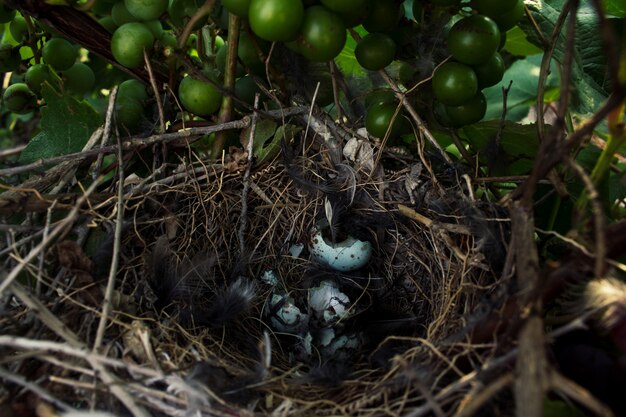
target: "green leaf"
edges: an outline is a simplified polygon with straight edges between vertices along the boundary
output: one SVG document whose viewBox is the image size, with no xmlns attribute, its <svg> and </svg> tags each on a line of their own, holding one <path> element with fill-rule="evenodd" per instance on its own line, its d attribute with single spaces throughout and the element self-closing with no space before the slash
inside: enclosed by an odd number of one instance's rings
<svg viewBox="0 0 626 417">
<path fill-rule="evenodd" d="M 501 82 L 494 86 L 483 90 L 488 103 L 487 110 L 484 120 L 500 119 L 503 107 L 502 87 L 507 87 L 512 80 L 512 83 L 507 98 L 507 109 L 506 120 L 519 121 L 527 116 L 531 106 L 536 105 L 537 95 L 537 89 L 539 78 L 541 61 L 544 54 L 530 56 L 524 59 L 515 62 L 507 69 Z M 546 101 L 555 101 L 558 97 L 558 88 L 559 84 L 556 65 L 552 65 L 550 73 L 546 81 Z"/>
<path fill-rule="evenodd" d="M 256 125 L 253 149 L 253 154 L 258 165 L 271 161 L 280 150 L 280 144 L 283 139 L 289 140 L 293 135 L 302 128 L 291 125 L 281 125 L 279 128 L 274 121 L 267 119 L 258 121 Z M 250 127 L 241 132 L 242 143 L 246 143 L 250 134 Z"/>
<path fill-rule="evenodd" d="M 277 127 L 277 124 L 273 121 L 269 119 L 262 119 L 257 122 L 255 127 L 255 131 L 253 148 L 253 152 L 254 156 L 258 158 L 258 152 L 262 150 L 267 140 L 273 137 Z M 250 135 L 251 127 L 248 127 L 241 131 L 240 138 L 240 142 L 245 145 L 248 141 Z"/>
<path fill-rule="evenodd" d="M 539 146 L 536 124 L 521 125 L 511 122 L 506 122 L 500 136 L 500 146 L 496 145 L 496 139 L 500 126 L 500 121 L 487 121 L 464 127 L 459 133 L 462 139 L 470 144 L 481 160 L 489 169 L 489 174 L 498 176 L 515 175 L 523 175 L 529 173 Z"/>
<path fill-rule="evenodd" d="M 41 110 L 42 117 L 41 122 L 41 132 L 32 138 L 20 156 L 20 163 L 26 163 L 61 155 L 81 151 L 93 132 L 102 124 L 101 116 L 85 101 L 79 101 L 70 96 L 59 93 L 46 83 L 42 88 L 42 95 L 46 104 Z"/>
<path fill-rule="evenodd" d="M 506 33 L 506 42 L 504 46 L 504 49 L 513 55 L 518 56 L 528 56 L 542 53 L 542 49 L 528 41 L 526 33 L 519 27 L 515 26 Z"/>
<path fill-rule="evenodd" d="M 277 155 L 280 150 L 282 140 L 288 141 L 298 132 L 302 130 L 302 128 L 294 125 L 286 124 L 278 127 L 275 134 L 269 143 L 266 142 L 257 144 L 255 140 L 255 147 L 254 154 L 257 159 L 257 164 L 261 164 L 270 161 Z"/>
<path fill-rule="evenodd" d="M 606 98 L 608 94 L 608 86 L 606 76 L 606 61 L 602 44 L 602 37 L 598 35 L 601 31 L 596 14 L 589 2 L 582 2 L 576 15 L 576 36 L 573 54 L 572 81 L 572 103 L 571 110 L 576 113 L 585 114 L 593 112 Z M 559 15 L 567 0 L 545 0 L 540 3 L 534 2 L 527 2 L 528 7 L 544 38 L 549 39 L 553 31 Z M 556 41 L 556 46 L 554 56 L 557 61 L 562 63 L 565 55 L 566 36 L 566 28 L 563 28 Z M 523 30 L 529 34 L 529 40 L 537 45 L 541 45 L 540 39 L 527 19 L 523 19 L 520 23 Z"/>
<path fill-rule="evenodd" d="M 348 35 L 346 43 L 343 49 L 335 59 L 335 63 L 346 76 L 359 77 L 366 77 L 366 72 L 360 65 L 356 59 L 354 52 L 357 44 L 355 40 L 350 36 Z M 368 32 L 361 26 L 354 29 L 361 36 L 365 36 Z"/>
<path fill-rule="evenodd" d="M 622 18 L 626 18 L 626 3 L 622 0 L 604 0 L 602 3 L 606 14 Z"/>
</svg>

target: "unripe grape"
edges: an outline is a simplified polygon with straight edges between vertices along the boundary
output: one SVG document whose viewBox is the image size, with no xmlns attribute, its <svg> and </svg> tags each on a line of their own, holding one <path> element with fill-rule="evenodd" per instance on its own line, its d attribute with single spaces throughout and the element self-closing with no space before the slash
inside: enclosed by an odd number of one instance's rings
<svg viewBox="0 0 626 417">
<path fill-rule="evenodd" d="M 64 85 L 67 90 L 78 96 L 82 96 L 86 93 L 92 90 L 95 84 L 95 76 L 93 70 L 85 64 L 81 63 L 76 63 L 67 70 L 63 72 Z"/>
<path fill-rule="evenodd" d="M 445 106 L 445 111 L 449 118 L 452 126 L 459 127 L 479 122 L 486 114 L 486 99 L 483 93 L 479 91 L 478 93 L 464 104 L 457 106 Z"/>
<path fill-rule="evenodd" d="M 98 18 L 98 23 L 106 29 L 109 33 L 113 33 L 117 28 L 118 27 L 111 16 L 105 16 L 99 19 Z"/>
<path fill-rule="evenodd" d="M 155 39 L 158 40 L 162 37 L 164 33 L 162 25 L 160 21 L 158 20 L 150 20 L 152 21 L 148 21 L 142 22 L 152 33 Z"/>
<path fill-rule="evenodd" d="M 248 16 L 248 12 L 250 5 L 250 0 L 222 0 L 222 4 L 229 12 L 233 14 L 244 18 Z"/>
<path fill-rule="evenodd" d="M 142 23 L 135 22 L 131 23 L 127 23 L 121 26 L 113 33 L 111 45 L 113 55 L 120 64 L 128 68 L 136 68 L 142 66 L 144 61 L 143 54 L 144 49 L 150 49 L 154 42 L 154 37 L 151 31 Z"/>
<path fill-rule="evenodd" d="M 452 106 L 460 106 L 475 96 L 478 90 L 478 82 L 476 74 L 471 67 L 455 62 L 446 62 L 440 66 L 434 71 L 432 79 L 432 85 L 434 94 L 437 99 L 447 105 Z"/>
<path fill-rule="evenodd" d="M 482 64 L 472 67 L 477 77 L 478 83 L 478 88 L 480 89 L 492 86 L 497 84 L 502 80 L 505 69 L 505 64 L 501 55 L 497 51 L 492 57 Z"/>
<path fill-rule="evenodd" d="M 52 38 L 45 43 L 42 49 L 42 54 L 44 61 L 57 71 L 63 71 L 69 69 L 74 63 L 79 54 L 77 48 L 68 41 L 62 38 Z"/>
<path fill-rule="evenodd" d="M 124 4 L 131 15 L 142 21 L 146 21 L 158 19 L 166 10 L 168 5 L 168 0 L 124 0 Z"/>
<path fill-rule="evenodd" d="M 136 100 L 143 103 L 148 99 L 148 95 L 145 88 L 144 84 L 139 81 L 135 79 L 128 79 L 119 84 L 118 89 L 118 99 L 127 98 Z"/>
<path fill-rule="evenodd" d="M 492 18 L 497 24 L 501 32 L 505 32 L 514 27 L 521 19 L 524 15 L 524 0 L 518 0 L 511 10 L 506 11 L 501 14 L 493 16 Z"/>
<path fill-rule="evenodd" d="M 200 116 L 207 116 L 216 112 L 221 107 L 222 95 L 211 83 L 204 81 L 195 79 L 190 76 L 186 76 L 181 82 L 179 86 L 179 98 L 182 105 L 189 111 Z"/>
<path fill-rule="evenodd" d="M 54 77 L 51 69 L 48 65 L 44 64 L 35 64 L 28 68 L 24 76 L 25 82 L 32 91 L 36 93 L 39 93 L 44 82 L 53 83 Z"/>
<path fill-rule="evenodd" d="M 16 42 L 22 42 L 27 38 L 28 34 L 28 28 L 25 19 L 20 15 L 16 15 L 10 23 L 9 26 L 9 30 L 12 36 Z"/>
<path fill-rule="evenodd" d="M 480 15 L 472 15 L 456 22 L 450 30 L 447 37 L 448 49 L 454 58 L 463 63 L 471 65 L 477 65 L 483 63 L 489 59 L 498 49 L 501 38 L 501 34 L 497 25 L 493 20 L 486 16 Z"/>
<path fill-rule="evenodd" d="M 139 20 L 128 11 L 124 2 L 120 0 L 120 2 L 114 4 L 111 13 L 111 17 L 115 23 L 118 27 L 122 25 L 127 23 L 136 22 Z"/>
<path fill-rule="evenodd" d="M 145 118 L 144 115 L 144 108 L 141 102 L 129 97 L 121 97 L 116 100 L 115 107 L 115 118 L 118 126 L 126 129 L 132 133 L 138 131 L 142 124 Z"/>
<path fill-rule="evenodd" d="M 30 90 L 26 84 L 22 83 L 16 83 L 9 86 L 3 93 L 3 100 L 8 110 L 14 113 L 21 114 L 30 112 L 36 105 L 36 95 Z"/>
<path fill-rule="evenodd" d="M 370 5 L 369 13 L 362 26 L 369 32 L 385 32 L 390 31 L 396 28 L 399 21 L 404 14 L 404 8 L 399 4 L 391 0 L 375 0 Z"/>
<path fill-rule="evenodd" d="M 355 49 L 355 55 L 358 62 L 363 68 L 374 71 L 381 70 L 392 62 L 395 57 L 396 51 L 396 44 L 390 36 L 380 33 L 371 33 L 362 38 L 357 45 Z"/>
</svg>

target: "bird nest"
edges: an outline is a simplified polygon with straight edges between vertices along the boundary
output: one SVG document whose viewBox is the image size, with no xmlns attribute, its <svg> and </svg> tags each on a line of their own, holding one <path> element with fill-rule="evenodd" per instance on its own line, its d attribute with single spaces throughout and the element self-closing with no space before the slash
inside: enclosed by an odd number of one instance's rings
<svg viewBox="0 0 626 417">
<path fill-rule="evenodd" d="M 69 211 L 73 226 L 58 234 L 45 255 L 33 257 L 10 284 L 11 297 L 5 297 L 3 320 L 3 378 L 27 389 L 1 388 L 0 395 L 23 407 L 94 408 L 122 415 L 295 415 L 443 415 L 456 408 L 475 387 L 471 384 L 495 348 L 472 337 L 476 325 L 506 294 L 507 283 L 499 276 L 505 259 L 506 224 L 498 206 L 475 196 L 467 175 L 437 160 L 382 148 L 356 134 L 334 149 L 318 135 L 295 133 L 284 138 L 280 151 L 272 161 L 252 168 L 248 154 L 235 149 L 219 163 L 209 163 L 194 153 L 143 178 L 127 176 L 120 191 L 112 180 L 110 196 L 84 197 L 88 203 Z M 372 255 L 354 266 L 340 266 L 319 255 L 319 243 L 341 255 L 353 243 L 368 244 Z M 27 242 L 4 249 L 17 263 L 24 260 Z"/>
</svg>

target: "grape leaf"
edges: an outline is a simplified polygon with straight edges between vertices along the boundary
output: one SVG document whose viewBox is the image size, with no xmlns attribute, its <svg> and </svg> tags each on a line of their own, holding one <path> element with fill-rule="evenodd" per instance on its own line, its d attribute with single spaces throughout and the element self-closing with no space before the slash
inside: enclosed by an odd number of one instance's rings
<svg viewBox="0 0 626 417">
<path fill-rule="evenodd" d="M 462 139 L 470 144 L 480 157 L 481 161 L 488 166 L 490 175 L 523 175 L 529 172 L 533 164 L 534 158 L 539 147 L 536 125 L 532 124 L 522 125 L 511 122 L 506 122 L 500 134 L 500 146 L 496 145 L 495 139 L 500 125 L 499 121 L 487 121 L 464 127 L 459 133 Z"/>
<path fill-rule="evenodd" d="M 621 18 L 626 18 L 626 3 L 622 0 L 604 0 L 602 3 L 606 13 L 609 15 Z"/>
<path fill-rule="evenodd" d="M 585 114 L 593 112 L 606 98 L 608 94 L 608 86 L 606 76 L 606 59 L 604 53 L 598 20 L 595 11 L 588 1 L 582 1 L 576 15 L 576 36 L 573 54 L 572 81 L 572 104 L 571 108 L 575 113 Z M 565 5 L 566 0 L 545 0 L 540 2 L 534 1 L 525 2 L 544 38 L 549 39 L 553 31 L 559 16 Z M 557 38 L 554 57 L 557 61 L 562 63 L 565 55 L 566 33 L 565 27 Z M 520 26 L 529 35 L 528 40 L 541 47 L 541 42 L 529 19 L 522 19 Z"/>
<path fill-rule="evenodd" d="M 503 107 L 502 87 L 507 87 L 512 82 L 507 98 L 507 109 L 506 120 L 519 121 L 528 115 L 530 107 L 536 104 L 537 96 L 537 89 L 540 71 L 540 66 L 543 54 L 528 56 L 525 59 L 516 61 L 506 71 L 501 82 L 494 86 L 488 88 L 483 91 L 488 102 L 487 112 L 483 120 L 489 120 L 500 119 Z M 544 101 L 553 101 L 558 98 L 558 91 L 559 83 L 556 65 L 552 65 L 550 73 L 546 81 L 546 94 Z"/>
<path fill-rule="evenodd" d="M 513 55 L 518 56 L 526 56 L 538 54 L 542 52 L 542 50 L 527 40 L 527 35 L 518 25 L 506 32 L 506 42 L 504 46 L 504 49 Z"/>
<path fill-rule="evenodd" d="M 366 73 L 364 69 L 360 65 L 356 59 L 354 52 L 357 44 L 352 36 L 348 36 L 344 47 L 340 54 L 335 58 L 335 62 L 339 68 L 346 76 L 359 77 L 365 77 Z M 367 31 L 360 26 L 354 29 L 361 37 L 367 35 Z"/>
<path fill-rule="evenodd" d="M 20 163 L 26 163 L 61 155 L 81 151 L 93 132 L 101 125 L 102 121 L 100 116 L 87 102 L 78 100 L 68 95 L 59 93 L 46 83 L 42 88 L 42 95 L 46 104 L 41 110 L 42 117 L 41 122 L 41 132 L 32 138 L 20 156 Z"/>
</svg>

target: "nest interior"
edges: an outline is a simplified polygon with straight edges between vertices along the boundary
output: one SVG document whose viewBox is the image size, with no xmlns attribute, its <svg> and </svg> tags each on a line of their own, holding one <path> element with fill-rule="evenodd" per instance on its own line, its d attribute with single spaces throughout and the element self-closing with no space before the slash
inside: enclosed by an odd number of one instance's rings
<svg viewBox="0 0 626 417">
<path fill-rule="evenodd" d="M 371 146 L 364 143 L 360 155 L 334 155 L 316 135 L 303 143 L 298 135 L 283 143 L 282 153 L 271 163 L 246 171 L 246 155 L 231 154 L 229 163 L 182 162 L 160 177 L 126 183 L 121 245 L 111 316 L 102 341 L 113 373 L 142 406 L 157 414 L 182 415 L 192 410 L 218 415 L 274 414 L 279 415 L 393 415 L 410 412 L 419 416 L 451 407 L 460 400 L 460 378 L 483 363 L 482 348 L 469 343 L 472 330 L 507 285 L 499 275 L 505 259 L 506 226 L 499 206 L 474 198 L 460 172 L 446 166 L 431 165 L 409 155 L 386 153 L 376 166 Z M 41 280 L 46 284 L 40 296 L 88 347 L 97 340 L 101 306 L 112 257 L 116 204 L 107 201 L 85 213 L 86 223 L 101 236 L 89 258 L 71 239 L 59 243 L 50 262 L 63 267 Z M 77 358 L 64 351 L 60 361 L 45 355 L 28 365 L 27 376 L 56 375 L 45 386 L 65 404 L 90 405 L 124 415 L 129 407 L 110 387 L 94 382 L 93 373 L 76 366 Z M 312 240 L 318 231 L 331 246 L 350 237 L 372 244 L 372 256 L 365 266 L 353 271 L 339 271 L 312 258 Z M 20 303 L 5 304 L 19 320 L 3 324 L 11 334 L 25 334 L 24 326 L 33 319 Z M 330 282 L 333 289 L 323 312 L 313 307 L 312 294 Z M 28 330 L 42 339 L 57 339 L 39 324 Z M 283 315 L 286 311 L 297 314 L 297 323 L 285 323 Z"/>
</svg>

